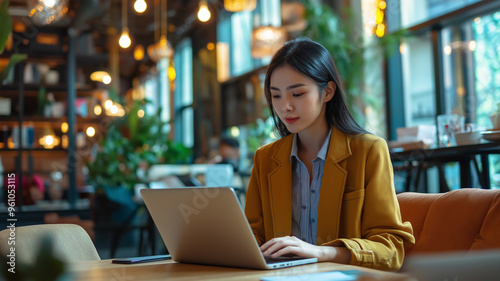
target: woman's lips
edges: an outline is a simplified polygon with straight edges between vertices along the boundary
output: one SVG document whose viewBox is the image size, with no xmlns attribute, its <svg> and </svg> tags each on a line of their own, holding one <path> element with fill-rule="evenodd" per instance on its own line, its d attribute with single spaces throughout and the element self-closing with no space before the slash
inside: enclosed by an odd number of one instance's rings
<svg viewBox="0 0 500 281">
<path fill-rule="evenodd" d="M 299 118 L 300 117 L 296 117 L 294 118 L 285 118 L 285 121 L 290 124 L 296 122 Z"/>
</svg>

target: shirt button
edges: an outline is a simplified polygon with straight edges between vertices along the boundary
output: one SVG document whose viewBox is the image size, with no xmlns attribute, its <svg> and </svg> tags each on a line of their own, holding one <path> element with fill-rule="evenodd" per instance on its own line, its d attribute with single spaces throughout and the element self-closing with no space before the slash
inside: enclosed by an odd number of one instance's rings
<svg viewBox="0 0 500 281">
<path fill-rule="evenodd" d="M 311 190 L 311 194 L 312 192 L 314 195 L 315 191 L 316 190 Z"/>
<path fill-rule="evenodd" d="M 308 208 L 304 205 L 302 207 L 302 209 L 306 210 L 304 209 Z"/>
<path fill-rule="evenodd" d="M 315 219 L 311 219 L 311 220 L 314 224 L 315 220 Z"/>
</svg>

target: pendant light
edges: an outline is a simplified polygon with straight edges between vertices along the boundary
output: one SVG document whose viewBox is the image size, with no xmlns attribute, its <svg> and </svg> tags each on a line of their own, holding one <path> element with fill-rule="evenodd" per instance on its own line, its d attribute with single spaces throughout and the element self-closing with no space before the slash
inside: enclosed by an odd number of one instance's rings
<svg viewBox="0 0 500 281">
<path fill-rule="evenodd" d="M 59 21 L 63 16 L 67 14 L 68 10 L 68 0 L 28 0 L 29 15 L 32 19 L 36 25 L 47 25 Z"/>
<path fill-rule="evenodd" d="M 206 0 L 200 0 L 199 5 L 199 9 L 197 14 L 198 18 L 201 22 L 206 22 L 211 18 L 211 14 L 208 8 Z"/>
<path fill-rule="evenodd" d="M 252 57 L 257 58 L 263 58 L 268 56 L 272 56 L 277 50 L 283 46 L 287 39 L 287 34 L 285 28 L 281 27 L 270 26 L 261 26 L 253 29 L 252 33 L 251 46 L 251 53 Z"/>
<path fill-rule="evenodd" d="M 127 0 L 122 0 L 122 33 L 120 37 L 119 42 L 120 47 L 124 48 L 124 49 L 128 48 L 131 44 L 131 39 L 129 35 L 129 31 L 127 25 Z"/>
<path fill-rule="evenodd" d="M 145 0 L 136 0 L 134 4 L 134 8 L 137 13 L 143 13 L 147 8 L 147 2 L 146 4 Z"/>
<path fill-rule="evenodd" d="M 253 11 L 256 8 L 257 0 L 224 0 L 224 9 L 230 12 Z"/>
<path fill-rule="evenodd" d="M 162 0 L 159 11 L 162 11 L 160 15 L 162 17 L 160 25 L 160 31 L 161 35 L 159 41 L 147 47 L 147 52 L 150 58 L 155 62 L 157 62 L 164 58 L 172 58 L 174 51 L 167 39 L 167 5 L 166 0 Z M 156 22 L 155 25 L 156 28 Z"/>
</svg>

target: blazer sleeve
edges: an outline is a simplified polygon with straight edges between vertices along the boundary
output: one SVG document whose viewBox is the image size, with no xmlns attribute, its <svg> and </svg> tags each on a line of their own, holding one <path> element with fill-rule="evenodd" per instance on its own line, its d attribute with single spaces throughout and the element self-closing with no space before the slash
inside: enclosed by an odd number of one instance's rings
<svg viewBox="0 0 500 281">
<path fill-rule="evenodd" d="M 245 208 L 245 214 L 253 232 L 256 239 L 259 245 L 262 245 L 265 241 L 265 233 L 263 217 L 262 204 L 260 192 L 261 187 L 260 180 L 259 172 L 260 162 L 259 164 L 260 158 L 259 150 L 257 150 L 254 157 L 254 162 L 248 188 L 247 190 Z"/>
<path fill-rule="evenodd" d="M 396 196 L 394 187 L 393 170 L 386 142 L 382 139 L 377 139 L 373 144 L 367 155 L 365 172 L 365 195 L 361 221 L 361 238 L 342 238 L 328 242 L 322 245 L 345 245 L 350 251 L 352 257 L 350 263 L 356 265 L 375 268 L 385 270 L 398 270 L 403 263 L 405 243 L 414 244 L 415 240 L 413 235 L 412 227 L 409 222 L 402 222 L 399 206 Z"/>
</svg>

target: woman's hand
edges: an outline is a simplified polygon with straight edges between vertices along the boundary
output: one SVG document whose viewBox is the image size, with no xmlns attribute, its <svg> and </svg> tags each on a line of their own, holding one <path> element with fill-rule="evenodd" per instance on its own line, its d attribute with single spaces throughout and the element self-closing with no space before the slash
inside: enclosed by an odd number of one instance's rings
<svg viewBox="0 0 500 281">
<path fill-rule="evenodd" d="M 274 238 L 266 242 L 260 248 L 264 256 L 276 257 L 290 255 L 294 255 L 306 258 L 318 258 L 319 262 L 327 261 L 347 264 L 350 261 L 351 255 L 350 251 L 345 247 L 319 246 L 308 243 L 293 236 L 282 237 Z"/>
</svg>

